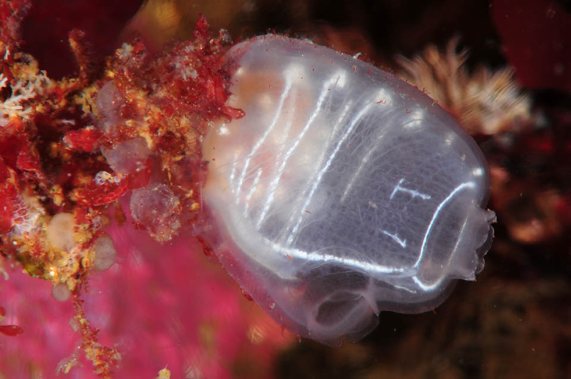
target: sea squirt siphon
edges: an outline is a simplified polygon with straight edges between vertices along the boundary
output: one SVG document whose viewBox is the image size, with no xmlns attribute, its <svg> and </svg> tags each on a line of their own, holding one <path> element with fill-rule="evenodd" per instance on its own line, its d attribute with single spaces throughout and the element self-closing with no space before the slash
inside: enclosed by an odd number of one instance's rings
<svg viewBox="0 0 571 379">
<path fill-rule="evenodd" d="M 485 209 L 489 184 L 486 162 L 477 145 L 450 116 L 422 92 L 392 75 L 364 62 L 310 42 L 273 35 L 266 35 L 242 42 L 229 50 L 225 58 L 232 73 L 230 106 L 244 110 L 245 117 L 213 126 L 203 143 L 203 157 L 208 163 L 208 172 L 202 193 L 205 212 L 212 226 L 206 238 L 226 269 L 243 288 L 278 321 L 297 334 L 328 344 L 360 339 L 377 325 L 379 312 L 386 310 L 407 313 L 418 313 L 433 309 L 443 301 L 456 279 L 472 280 L 483 267 L 483 257 L 489 248 L 493 235 L 494 212 Z"/>
</svg>

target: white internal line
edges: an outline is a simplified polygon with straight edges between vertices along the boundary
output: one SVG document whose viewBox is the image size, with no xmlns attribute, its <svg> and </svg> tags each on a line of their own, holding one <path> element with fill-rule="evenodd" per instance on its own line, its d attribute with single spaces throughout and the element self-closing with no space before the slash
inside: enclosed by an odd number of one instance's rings
<svg viewBox="0 0 571 379">
<path fill-rule="evenodd" d="M 321 169 L 318 174 L 310 192 L 307 197 L 306 202 L 302 208 L 302 212 L 292 231 L 288 237 L 287 243 L 291 244 L 297 233 L 303 217 L 303 211 L 307 206 L 311 200 L 325 173 L 329 168 L 343 144 L 353 130 L 368 111 L 371 106 L 371 102 L 359 111 L 345 131 L 338 142 L 325 164 Z"/>
<path fill-rule="evenodd" d="M 318 179 L 319 171 L 316 170 L 313 174 L 311 178 L 307 180 L 307 185 L 303 191 L 303 195 L 299 198 L 304 200 L 301 207 L 296 206 L 294 211 L 292 211 L 289 219 L 287 225 L 294 225 L 291 230 L 297 230 L 297 228 L 303 219 L 305 210 L 306 210 L 312 198 L 315 184 Z M 316 167 L 321 167 L 326 154 L 329 148 L 343 123 L 352 105 L 352 102 L 348 102 L 345 106 L 341 114 L 338 118 L 332 132 L 329 136 L 327 141 L 318 160 L 317 161 L 318 163 Z M 293 224 L 293 220 L 296 216 L 298 214 L 298 218 L 295 224 Z M 285 234 L 290 232 L 288 229 Z"/>
<path fill-rule="evenodd" d="M 291 76 L 295 73 L 291 71 L 287 71 L 285 80 L 286 84 L 284 90 L 281 94 L 277 109 L 272 122 L 261 137 L 256 143 L 244 161 L 244 165 L 238 182 L 236 188 L 235 193 L 239 194 L 242 186 L 244 182 L 250 163 L 257 152 L 261 147 L 272 131 L 276 126 L 280 117 L 285 102 L 291 90 L 292 86 L 292 80 Z"/>
<path fill-rule="evenodd" d="M 382 265 L 350 258 L 341 257 L 324 253 L 316 252 L 308 252 L 292 248 L 285 248 L 281 245 L 270 241 L 272 251 L 278 251 L 282 255 L 289 258 L 295 258 L 300 259 L 306 262 L 327 263 L 338 263 L 345 267 L 353 268 L 363 272 L 381 274 L 406 274 L 410 272 L 410 268 L 402 268 L 391 266 L 386 266 Z"/>
<path fill-rule="evenodd" d="M 264 169 L 260 168 L 256 171 L 256 175 L 245 199 L 244 212 L 244 216 L 248 218 L 248 213 L 251 199 L 256 190 L 260 180 L 263 170 Z"/>
<path fill-rule="evenodd" d="M 384 137 L 386 132 L 381 129 L 380 135 L 378 135 L 374 144 L 367 152 L 361 160 L 361 162 L 349 181 L 340 200 L 340 203 L 344 203 L 347 196 L 351 190 L 357 179 L 360 175 L 367 164 L 372 155 L 379 146 L 379 141 Z"/>
<path fill-rule="evenodd" d="M 282 176 L 289 160 L 301 142 L 305 135 L 314 124 L 314 122 L 322 108 L 325 100 L 331 93 L 331 88 L 340 77 L 337 75 L 332 77 L 324 84 L 322 88 L 314 110 L 299 134 L 293 141 L 290 147 L 281 161 L 281 164 L 275 177 L 270 184 L 266 201 L 256 224 L 256 229 L 260 228 L 268 212 L 270 207 L 274 200 L 276 191 Z"/>
<path fill-rule="evenodd" d="M 389 233 L 388 231 L 384 230 L 381 232 L 392 239 L 403 248 L 406 248 L 407 242 L 405 239 L 401 239 L 397 234 Z"/>
<path fill-rule="evenodd" d="M 444 208 L 458 193 L 467 188 L 475 188 L 475 182 L 465 182 L 456 187 L 438 206 L 435 211 L 433 215 L 430 223 L 427 228 L 421 245 L 421 249 L 417 260 L 414 265 L 414 268 L 418 268 L 423 259 L 425 254 L 426 246 L 430 234 L 440 213 Z"/>
<path fill-rule="evenodd" d="M 393 190 L 391 194 L 389 199 L 392 200 L 395 195 L 399 192 L 404 192 L 410 195 L 414 198 L 418 197 L 424 200 L 427 200 L 431 199 L 431 196 L 427 194 L 422 193 L 418 191 L 406 188 L 400 185 L 404 182 L 404 178 L 401 178 Z"/>
</svg>

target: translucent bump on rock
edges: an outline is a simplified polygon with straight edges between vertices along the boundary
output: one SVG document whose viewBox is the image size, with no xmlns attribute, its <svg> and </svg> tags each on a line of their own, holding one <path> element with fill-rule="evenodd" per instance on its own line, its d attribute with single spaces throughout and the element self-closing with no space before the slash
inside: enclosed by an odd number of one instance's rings
<svg viewBox="0 0 571 379">
<path fill-rule="evenodd" d="M 486 163 L 477 145 L 450 116 L 423 93 L 392 75 L 354 58 L 308 42 L 268 34 L 233 46 L 227 55 L 227 65 L 233 70 L 230 106 L 245 110 L 245 117 L 215 126 L 210 130 L 203 145 L 203 155 L 208 164 L 208 175 L 203 190 L 205 215 L 214 226 L 207 238 L 221 262 L 242 287 L 277 320 L 298 334 L 326 343 L 336 343 L 343 339 L 359 339 L 375 327 L 378 313 L 383 310 L 416 313 L 433 309 L 445 299 L 456 279 L 473 280 L 483 266 L 483 257 L 490 245 L 495 214 L 485 209 L 489 186 Z"/>
<path fill-rule="evenodd" d="M 145 168 L 145 164 L 151 153 L 144 138 L 140 137 L 136 137 L 116 144 L 111 148 L 102 147 L 101 151 L 110 167 L 117 173 L 124 174 L 129 174 L 138 172 Z"/>
<path fill-rule="evenodd" d="M 58 283 L 53 285 L 52 290 L 52 294 L 53 298 L 57 300 L 57 301 L 64 302 L 68 300 L 71 296 L 71 292 L 68 288 L 64 283 Z"/>
<path fill-rule="evenodd" d="M 115 262 L 117 253 L 115 248 L 113 242 L 110 237 L 102 236 L 97 239 L 94 244 L 93 249 L 94 253 L 93 264 L 94 268 L 99 271 L 104 271 L 110 268 Z"/>
<path fill-rule="evenodd" d="M 114 82 L 109 80 L 98 92 L 96 99 L 96 106 L 99 116 L 97 125 L 101 131 L 109 135 L 116 135 L 119 126 L 123 121 L 120 114 L 120 109 L 124 102 L 124 100 L 121 95 Z"/>
<path fill-rule="evenodd" d="M 160 242 L 169 241 L 172 237 L 176 235 L 181 225 L 179 218 L 181 210 L 181 204 L 178 198 L 166 184 L 158 183 L 153 183 L 145 187 L 133 190 L 130 200 L 130 210 L 134 221 L 148 232 L 156 240 Z"/>
</svg>

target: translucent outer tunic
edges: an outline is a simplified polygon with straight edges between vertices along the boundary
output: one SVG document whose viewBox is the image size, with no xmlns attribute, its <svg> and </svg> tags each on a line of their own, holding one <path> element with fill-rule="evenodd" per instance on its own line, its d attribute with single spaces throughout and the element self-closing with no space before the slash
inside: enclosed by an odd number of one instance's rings
<svg viewBox="0 0 571 379">
<path fill-rule="evenodd" d="M 461 130 L 454 120 L 423 93 L 392 75 L 351 57 L 308 42 L 268 34 L 239 44 L 228 51 L 227 60 L 233 71 L 230 105 L 245 110 L 245 118 L 212 127 L 203 146 L 203 155 L 208 162 L 208 176 L 203 191 L 204 206 L 214 226 L 208 237 L 219 259 L 239 284 L 277 320 L 300 335 L 326 343 L 335 343 L 344 338 L 359 339 L 376 326 L 378 312 L 385 310 L 414 313 L 432 309 L 442 302 L 454 279 L 473 280 L 483 266 L 483 256 L 491 242 L 494 213 L 483 209 L 487 200 L 488 179 L 485 161 L 475 142 Z"/>
</svg>

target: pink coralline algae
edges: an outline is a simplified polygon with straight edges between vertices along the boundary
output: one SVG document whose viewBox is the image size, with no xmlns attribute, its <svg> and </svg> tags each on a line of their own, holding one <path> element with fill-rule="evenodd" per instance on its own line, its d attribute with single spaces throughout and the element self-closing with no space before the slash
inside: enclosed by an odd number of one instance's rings
<svg viewBox="0 0 571 379">
<path fill-rule="evenodd" d="M 85 315 L 99 332 L 99 342 L 116 348 L 120 358 L 113 377 L 153 377 L 162 367 L 168 367 L 174 377 L 193 375 L 206 378 L 269 377 L 271 355 L 292 338 L 282 328 L 264 316 L 254 303 L 247 301 L 219 266 L 199 252 L 200 248 L 188 240 L 178 239 L 165 246 L 155 242 L 143 232 L 130 228 L 113 227 L 110 233 L 118 253 L 118 263 L 106 271 L 93 274 L 84 296 Z M 59 302 L 52 297 L 49 282 L 33 279 L 16 270 L 9 270 L 10 280 L 4 281 L 0 287 L 0 297 L 7 314 L 0 323 L 19 325 L 24 333 L 16 337 L 0 336 L 0 371 L 6 378 L 27 378 L 37 374 L 52 378 L 58 372 L 69 372 L 71 378 L 91 378 L 96 376 L 80 349 L 81 336 L 73 331 L 78 329 L 72 302 Z"/>
</svg>

